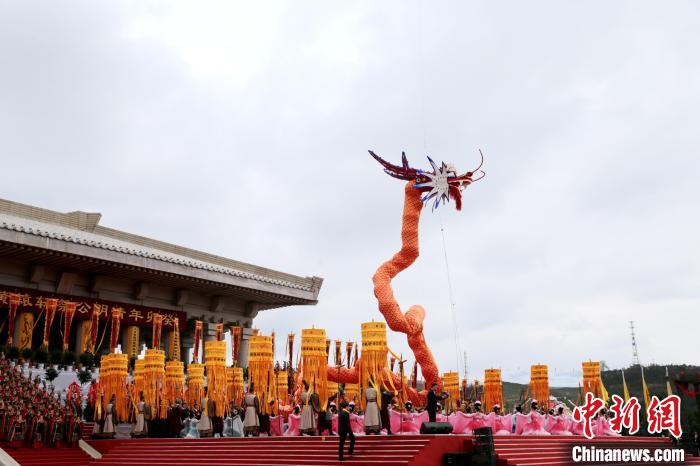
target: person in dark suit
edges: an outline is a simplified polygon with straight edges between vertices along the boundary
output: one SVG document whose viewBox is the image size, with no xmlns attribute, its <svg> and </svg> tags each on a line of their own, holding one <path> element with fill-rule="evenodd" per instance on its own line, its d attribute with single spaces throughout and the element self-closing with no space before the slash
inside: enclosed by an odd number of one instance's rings
<svg viewBox="0 0 700 466">
<path fill-rule="evenodd" d="M 429 422 L 436 422 L 436 416 L 439 402 L 447 398 L 448 394 L 444 393 L 440 394 L 437 393 L 438 386 L 437 383 L 433 383 L 429 392 L 427 396 L 427 404 L 426 409 L 429 415 Z"/>
<path fill-rule="evenodd" d="M 392 435 L 391 427 L 390 422 L 390 417 L 389 408 L 394 398 L 394 394 L 388 390 L 386 386 L 383 386 L 381 393 L 381 399 L 380 418 L 382 427 L 386 427 L 387 435 Z"/>
<path fill-rule="evenodd" d="M 353 454 L 355 442 L 355 436 L 352 430 L 350 420 L 350 412 L 348 409 L 348 403 L 344 401 L 340 404 L 341 408 L 338 417 L 339 450 L 339 461 L 344 461 L 344 447 L 346 438 L 350 437 L 350 444 L 348 453 L 351 457 Z"/>
<path fill-rule="evenodd" d="M 179 437 L 180 431 L 182 430 L 183 426 L 182 420 L 183 416 L 183 411 L 179 397 L 176 401 L 175 405 L 169 408 L 167 416 L 168 418 L 168 436 L 171 438 L 175 438 Z"/>
</svg>

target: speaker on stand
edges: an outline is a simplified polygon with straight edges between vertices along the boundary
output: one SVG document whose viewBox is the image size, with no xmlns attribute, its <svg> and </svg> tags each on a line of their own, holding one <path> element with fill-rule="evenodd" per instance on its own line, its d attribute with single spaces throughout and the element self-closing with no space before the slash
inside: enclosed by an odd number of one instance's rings
<svg viewBox="0 0 700 466">
<path fill-rule="evenodd" d="M 492 429 L 489 427 L 474 429 L 474 448 L 471 459 L 473 465 L 481 465 L 496 466 L 496 460 L 493 439 Z"/>
<path fill-rule="evenodd" d="M 420 433 L 423 434 L 444 435 L 452 433 L 453 427 L 449 422 L 422 422 L 420 429 Z"/>
</svg>

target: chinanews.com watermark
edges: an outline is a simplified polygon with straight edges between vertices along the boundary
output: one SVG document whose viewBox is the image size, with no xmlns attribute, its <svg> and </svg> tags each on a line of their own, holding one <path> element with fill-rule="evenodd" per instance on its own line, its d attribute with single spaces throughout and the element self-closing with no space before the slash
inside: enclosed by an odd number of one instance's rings
<svg viewBox="0 0 700 466">
<path fill-rule="evenodd" d="M 592 445 L 574 445 L 571 450 L 571 458 L 574 463 L 610 464 L 629 463 L 681 463 L 685 461 L 685 452 L 683 449 L 671 448 L 643 448 L 626 446 Z"/>
<path fill-rule="evenodd" d="M 636 444 L 631 438 L 619 437 L 619 441 L 609 442 L 594 442 L 571 445 L 571 463 L 610 464 L 647 463 L 683 463 L 685 459 L 685 450 L 678 448 L 671 448 L 671 444 L 663 445 Z M 680 418 L 680 397 L 671 395 L 662 400 L 655 396 L 651 397 L 646 404 L 647 432 L 652 435 L 661 434 L 666 431 L 676 438 L 680 437 L 682 433 Z M 610 410 L 614 416 L 610 422 L 610 429 L 620 435 L 625 427 L 631 436 L 639 432 L 641 404 L 635 396 L 626 401 L 617 395 L 613 395 Z M 576 408 L 573 413 L 573 421 L 582 423 L 584 436 L 591 441 L 594 437 L 593 426 L 599 413 L 604 406 L 604 401 L 587 392 L 584 405 Z"/>
</svg>

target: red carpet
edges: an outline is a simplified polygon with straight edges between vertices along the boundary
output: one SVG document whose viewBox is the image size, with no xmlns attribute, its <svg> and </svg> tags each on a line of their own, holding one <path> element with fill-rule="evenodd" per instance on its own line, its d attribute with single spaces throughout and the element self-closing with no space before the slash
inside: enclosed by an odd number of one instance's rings
<svg viewBox="0 0 700 466">
<path fill-rule="evenodd" d="M 22 466 L 45 466 L 60 465 L 83 466 L 88 465 L 91 459 L 80 447 L 62 448 L 29 448 L 23 447 L 18 449 L 4 448 L 7 453 L 11 456 Z"/>
<path fill-rule="evenodd" d="M 237 438 L 211 439 L 145 439 L 123 440 L 94 440 L 87 441 L 104 456 L 101 460 L 92 460 L 78 448 L 5 449 L 22 465 L 33 466 L 68 465 L 113 466 L 220 465 L 224 466 L 243 465 L 269 466 L 288 465 L 338 465 L 343 464 L 389 466 L 422 466 L 441 465 L 444 453 L 471 450 L 472 436 L 417 436 L 382 436 L 358 437 L 355 454 L 343 463 L 337 461 L 337 437 L 281 437 L 249 439 Z M 498 466 L 553 466 L 570 464 L 572 443 L 600 447 L 601 443 L 607 445 L 637 446 L 643 448 L 673 448 L 668 439 L 656 437 L 639 437 L 607 438 L 590 441 L 582 437 L 511 437 L 499 436 L 494 438 Z M 685 464 L 700 465 L 700 458 L 688 457 Z"/>
<path fill-rule="evenodd" d="M 516 466 L 520 465 L 535 466 L 551 466 L 571 464 L 571 444 L 592 445 L 599 447 L 603 444 L 609 445 L 655 449 L 656 448 L 673 448 L 672 444 L 668 438 L 654 437 L 629 437 L 615 438 L 609 437 L 590 440 L 583 437 L 573 436 L 495 436 L 494 443 L 498 466 Z M 700 458 L 686 457 L 685 464 L 700 464 Z"/>
<path fill-rule="evenodd" d="M 141 465 L 145 466 L 190 465 L 271 465 L 338 465 L 343 464 L 393 466 L 441 465 L 443 453 L 447 451 L 464 451 L 465 444 L 471 445 L 471 437 L 459 436 L 382 436 L 358 437 L 353 458 L 346 455 L 346 462 L 337 462 L 338 437 L 262 437 L 254 439 L 234 438 L 212 439 L 149 439 L 88 441 L 105 456 L 100 460 L 93 460 L 90 465 L 101 466 Z"/>
</svg>

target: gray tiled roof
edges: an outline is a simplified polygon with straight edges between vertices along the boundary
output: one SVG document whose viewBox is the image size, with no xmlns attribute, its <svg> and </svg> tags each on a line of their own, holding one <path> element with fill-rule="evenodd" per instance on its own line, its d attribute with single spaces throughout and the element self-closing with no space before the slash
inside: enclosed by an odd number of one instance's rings
<svg viewBox="0 0 700 466">
<path fill-rule="evenodd" d="M 0 228 L 32 235 L 65 241 L 83 245 L 181 265 L 195 268 L 287 287 L 307 291 L 312 291 L 313 285 L 309 283 L 310 279 L 296 282 L 268 276 L 208 262 L 115 238 L 60 225 L 12 215 L 0 212 Z"/>
</svg>

